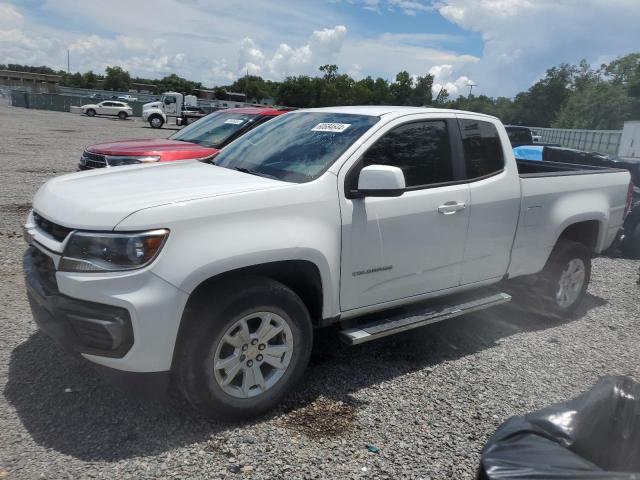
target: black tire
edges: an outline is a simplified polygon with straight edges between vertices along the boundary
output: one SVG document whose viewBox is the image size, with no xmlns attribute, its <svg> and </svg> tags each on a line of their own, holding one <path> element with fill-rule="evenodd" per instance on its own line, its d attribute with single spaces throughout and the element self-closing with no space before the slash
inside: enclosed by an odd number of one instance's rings
<svg viewBox="0 0 640 480">
<path fill-rule="evenodd" d="M 121 120 L 126 120 L 128 116 L 126 112 L 122 111 L 118 113 L 118 118 Z"/>
<path fill-rule="evenodd" d="M 158 129 L 163 127 L 164 121 L 162 117 L 158 115 L 152 115 L 148 120 L 150 127 Z"/>
<path fill-rule="evenodd" d="M 251 277 L 214 287 L 209 298 L 190 308 L 183 319 L 184 327 L 181 333 L 175 363 L 175 373 L 177 386 L 192 406 L 207 416 L 225 420 L 237 420 L 257 416 L 273 408 L 299 381 L 307 365 L 312 348 L 313 330 L 308 310 L 298 296 L 286 286 L 276 281 L 261 277 Z M 216 379 L 214 361 L 217 350 L 225 335 L 239 320 L 255 313 L 265 311 L 272 312 L 284 319 L 288 325 L 293 339 L 293 350 L 287 367 L 279 380 L 267 390 L 249 398 L 237 398 L 226 392 Z"/>
<path fill-rule="evenodd" d="M 96 111 L 93 109 L 89 109 L 85 112 L 86 114 L 86 115 L 90 117 L 94 117 L 96 115 Z"/>
<path fill-rule="evenodd" d="M 536 310 L 542 309 L 543 313 L 558 317 L 570 317 L 576 313 L 585 298 L 591 275 L 591 263 L 592 253 L 587 247 L 580 243 L 561 239 L 553 250 L 543 270 L 538 276 L 534 289 L 538 302 Z M 582 282 L 577 289 L 578 282 L 572 290 L 576 293 L 568 296 L 568 300 L 563 300 L 561 293 L 562 289 L 561 284 L 564 274 L 569 271 L 572 262 L 578 262 L 574 265 L 582 266 L 584 274 Z"/>
<path fill-rule="evenodd" d="M 630 232 L 625 232 L 625 236 L 623 241 L 621 245 L 621 249 L 624 255 L 633 258 L 640 258 L 640 223 L 639 223 L 632 227 L 634 229 Z"/>
</svg>

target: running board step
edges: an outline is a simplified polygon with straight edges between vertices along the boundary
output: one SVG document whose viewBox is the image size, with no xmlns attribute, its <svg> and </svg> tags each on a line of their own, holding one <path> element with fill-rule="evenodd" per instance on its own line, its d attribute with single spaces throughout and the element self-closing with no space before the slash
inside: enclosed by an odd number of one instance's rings
<svg viewBox="0 0 640 480">
<path fill-rule="evenodd" d="M 481 295 L 459 297 L 448 299 L 441 299 L 436 305 L 431 304 L 418 310 L 406 311 L 389 317 L 362 324 L 356 327 L 343 330 L 339 332 L 341 340 L 349 345 L 356 345 L 390 335 L 441 321 L 508 302 L 511 300 L 511 296 L 505 293 L 493 293 L 489 295 L 485 292 Z"/>
</svg>

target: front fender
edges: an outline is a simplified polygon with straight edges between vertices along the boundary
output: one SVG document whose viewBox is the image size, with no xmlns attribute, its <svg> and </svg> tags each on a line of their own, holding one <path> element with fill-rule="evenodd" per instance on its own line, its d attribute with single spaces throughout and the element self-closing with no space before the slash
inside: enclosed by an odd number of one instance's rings
<svg viewBox="0 0 640 480">
<path fill-rule="evenodd" d="M 187 294 L 191 294 L 202 283 L 219 275 L 241 269 L 260 266 L 271 263 L 287 261 L 306 261 L 314 265 L 319 270 L 322 287 L 323 297 L 323 317 L 327 318 L 335 315 L 337 308 L 335 297 L 331 292 L 332 278 L 331 268 L 327 259 L 320 251 L 309 248 L 295 248 L 289 249 L 268 250 L 224 258 L 201 266 L 189 274 L 178 287 Z"/>
</svg>

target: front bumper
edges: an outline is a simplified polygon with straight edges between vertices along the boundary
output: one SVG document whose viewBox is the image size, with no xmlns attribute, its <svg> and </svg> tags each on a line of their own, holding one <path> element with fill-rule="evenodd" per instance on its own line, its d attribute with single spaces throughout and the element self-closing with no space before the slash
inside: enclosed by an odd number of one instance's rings
<svg viewBox="0 0 640 480">
<path fill-rule="evenodd" d="M 34 319 L 41 330 L 70 352 L 81 353 L 117 358 L 122 358 L 130 349 L 134 342 L 133 332 L 129 312 L 123 308 L 75 299 L 62 294 L 58 291 L 55 279 L 55 266 L 50 258 L 34 247 L 30 247 L 25 253 L 23 261 L 28 298 Z"/>
<path fill-rule="evenodd" d="M 69 352 L 91 362 L 108 380 L 129 390 L 139 384 L 144 392 L 151 383 L 155 391 L 159 385 L 164 386 L 169 377 L 176 338 L 182 312 L 188 296 L 147 269 L 127 273 L 81 274 L 57 271 L 55 266 L 59 260 L 59 255 L 42 248 L 35 242 L 24 255 L 24 268 L 28 297 L 34 318 L 40 329 Z"/>
<path fill-rule="evenodd" d="M 82 358 L 82 353 L 122 359 L 130 349 L 134 342 L 133 332 L 128 311 L 123 308 L 75 299 L 62 294 L 58 291 L 55 279 L 51 274 L 54 267 L 51 259 L 35 248 L 31 246 L 25 253 L 23 260 L 28 299 L 34 319 L 40 330 L 52 339 L 70 354 Z M 170 372 L 129 372 L 91 363 L 95 370 L 115 387 L 143 398 L 156 398 L 167 390 L 170 380 Z"/>
</svg>

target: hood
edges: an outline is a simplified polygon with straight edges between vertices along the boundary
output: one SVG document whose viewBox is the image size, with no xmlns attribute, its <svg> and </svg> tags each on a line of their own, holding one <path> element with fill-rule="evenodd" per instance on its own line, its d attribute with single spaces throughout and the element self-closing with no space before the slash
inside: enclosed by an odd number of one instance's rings
<svg viewBox="0 0 640 480">
<path fill-rule="evenodd" d="M 86 148 L 88 152 L 105 155 L 142 156 L 159 155 L 162 161 L 180 160 L 202 158 L 210 156 L 218 152 L 218 149 L 202 146 L 195 143 L 166 139 L 135 139 L 131 140 L 123 140 L 104 143 L 93 145 Z"/>
<path fill-rule="evenodd" d="M 41 187 L 34 198 L 33 205 L 34 210 L 49 220 L 66 227 L 91 230 L 111 230 L 126 217 L 139 210 L 167 204 L 279 187 L 287 183 L 199 162 L 179 162 L 166 164 L 140 165 L 95 170 L 64 175 L 50 180 Z"/>
<path fill-rule="evenodd" d="M 151 102 L 143 104 L 142 109 L 143 107 L 143 110 L 151 108 L 161 108 L 162 102 L 158 101 L 154 102 Z"/>
</svg>

